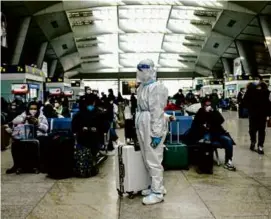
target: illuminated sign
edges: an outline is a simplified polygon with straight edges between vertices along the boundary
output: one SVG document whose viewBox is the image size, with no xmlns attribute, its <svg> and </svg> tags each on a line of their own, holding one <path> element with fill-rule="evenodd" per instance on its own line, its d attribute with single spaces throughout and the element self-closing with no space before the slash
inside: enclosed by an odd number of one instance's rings
<svg viewBox="0 0 271 219">
<path fill-rule="evenodd" d="M 28 84 L 12 84 L 11 87 L 12 94 L 27 94 L 29 92 L 29 88 Z"/>
<path fill-rule="evenodd" d="M 64 82 L 64 78 L 46 78 L 46 83 L 59 83 Z"/>
<path fill-rule="evenodd" d="M 61 88 L 50 88 L 49 91 L 50 94 L 53 95 L 60 95 L 61 93 Z"/>
<path fill-rule="evenodd" d="M 66 90 L 65 92 L 64 90 L 64 95 L 67 96 L 72 96 L 73 94 L 73 90 Z"/>
</svg>

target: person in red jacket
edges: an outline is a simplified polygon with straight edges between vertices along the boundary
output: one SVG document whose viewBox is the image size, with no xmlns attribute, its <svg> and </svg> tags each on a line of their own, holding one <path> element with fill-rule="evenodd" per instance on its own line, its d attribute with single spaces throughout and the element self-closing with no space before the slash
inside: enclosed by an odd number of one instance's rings
<svg viewBox="0 0 271 219">
<path fill-rule="evenodd" d="M 167 111 L 172 111 L 181 110 L 181 108 L 177 105 L 175 103 L 176 100 L 172 99 L 169 99 L 168 103 L 164 110 Z"/>
</svg>

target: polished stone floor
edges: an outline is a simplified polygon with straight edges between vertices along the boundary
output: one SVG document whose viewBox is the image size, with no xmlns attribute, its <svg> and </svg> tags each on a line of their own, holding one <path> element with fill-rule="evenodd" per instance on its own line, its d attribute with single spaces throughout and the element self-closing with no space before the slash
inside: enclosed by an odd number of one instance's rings
<svg viewBox="0 0 271 219">
<path fill-rule="evenodd" d="M 215 167 L 214 175 L 198 175 L 192 168 L 188 171 L 171 171 L 165 172 L 165 184 L 168 192 L 163 203 L 152 206 L 142 206 L 140 196 L 132 200 L 125 198 L 119 199 L 116 190 L 115 182 L 114 157 L 110 157 L 104 164 L 98 176 L 87 179 L 70 179 L 57 181 L 46 178 L 44 174 L 34 175 L 4 175 L 5 170 L 12 164 L 9 150 L 2 153 L 2 207 L 1 214 L 3 219 L 21 218 L 36 219 L 42 218 L 47 219 L 82 219 L 86 218 L 93 219 L 113 219 L 117 218 L 124 219 L 186 219 L 195 218 L 202 219 L 206 218 L 263 219 L 271 219 L 271 129 L 267 129 L 267 138 L 265 148 L 266 155 L 262 156 L 248 150 L 249 144 L 249 138 L 247 133 L 248 121 L 238 119 L 235 112 L 225 113 L 226 122 L 225 126 L 230 132 L 238 144 L 234 149 L 234 162 L 237 168 L 237 172 L 230 172 L 221 167 Z M 220 149 L 220 158 L 224 157 L 224 152 Z"/>
</svg>

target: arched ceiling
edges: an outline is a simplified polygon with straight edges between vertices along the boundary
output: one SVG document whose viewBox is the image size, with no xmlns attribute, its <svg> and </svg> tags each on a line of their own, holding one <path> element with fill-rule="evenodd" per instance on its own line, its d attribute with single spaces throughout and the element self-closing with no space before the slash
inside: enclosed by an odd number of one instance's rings
<svg viewBox="0 0 271 219">
<path fill-rule="evenodd" d="M 139 1 L 127 0 L 98 0 L 94 1 L 82 1 L 34 2 L 30 1 L 18 3 L 2 2 L 6 7 L 10 7 L 10 11 L 15 14 L 18 6 L 22 12 L 22 6 L 28 10 L 20 13 L 15 16 L 25 16 L 32 15 L 49 43 L 46 55 L 50 59 L 58 59 L 66 76 L 72 77 L 78 74 L 85 75 L 91 73 L 127 73 L 136 71 L 135 66 L 143 58 L 152 58 L 156 64 L 158 72 L 179 72 L 180 77 L 184 74 L 191 73 L 191 77 L 195 73 L 206 76 L 210 75 L 214 71 L 222 71 L 223 67 L 220 60 L 221 57 L 235 59 L 238 55 L 234 42 L 235 39 L 251 41 L 253 48 L 258 54 L 259 70 L 264 73 L 271 73 L 270 67 L 271 63 L 269 54 L 264 45 L 264 38 L 257 17 L 260 13 L 271 17 L 271 1 L 238 2 L 234 1 L 190 1 L 168 0 Z"/>
</svg>

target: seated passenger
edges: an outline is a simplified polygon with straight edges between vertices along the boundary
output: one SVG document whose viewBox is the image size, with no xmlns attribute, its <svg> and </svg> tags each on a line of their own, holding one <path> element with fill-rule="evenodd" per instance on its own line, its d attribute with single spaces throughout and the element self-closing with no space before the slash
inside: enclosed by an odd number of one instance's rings
<svg viewBox="0 0 271 219">
<path fill-rule="evenodd" d="M 167 111 L 172 111 L 181 110 L 181 106 L 180 108 L 177 104 L 176 106 L 176 100 L 172 99 L 171 98 L 168 102 L 168 103 L 164 110 Z"/>
<path fill-rule="evenodd" d="M 224 167 L 229 170 L 235 171 L 236 169 L 232 163 L 233 151 L 233 147 L 234 143 L 232 139 L 229 134 L 222 126 L 224 119 L 222 115 L 211 107 L 211 102 L 209 99 L 205 99 L 202 104 L 202 108 L 200 108 L 195 117 L 192 124 L 191 128 L 189 132 L 189 137 L 195 141 L 200 141 L 198 140 L 204 139 L 213 142 L 219 142 L 224 149 L 225 147 L 225 163 Z"/>
<path fill-rule="evenodd" d="M 37 139 L 42 138 L 42 137 L 47 135 L 48 126 L 48 122 L 46 118 L 40 111 L 37 102 L 30 102 L 25 112 L 15 118 L 12 122 L 13 126 L 16 127 L 17 125 L 26 124 L 30 124 L 34 125 L 35 129 L 34 130 L 34 135 L 35 135 Z M 12 155 L 14 164 L 12 168 L 9 169 L 5 172 L 8 174 L 14 173 L 17 171 L 18 165 L 16 165 L 18 160 L 20 156 L 22 156 L 19 150 L 16 150 L 16 145 L 19 141 L 15 139 L 13 139 L 11 150 Z M 41 144 L 40 147 L 42 147 Z"/>
<path fill-rule="evenodd" d="M 68 107 L 64 106 L 63 105 L 61 101 L 59 100 L 55 100 L 55 104 L 54 104 L 56 112 L 57 112 L 58 116 L 60 115 L 64 117 L 65 118 L 70 118 L 70 113 Z"/>
<path fill-rule="evenodd" d="M 46 118 L 56 118 L 61 117 L 63 116 L 59 115 L 58 114 L 51 103 L 48 101 L 47 100 L 41 110 Z"/>
<path fill-rule="evenodd" d="M 102 146 L 104 134 L 106 132 L 106 128 L 103 121 L 104 117 L 102 112 L 96 107 L 95 100 L 95 96 L 93 95 L 88 95 L 85 100 L 81 100 L 79 107 L 80 107 L 80 111 L 75 115 L 72 121 L 72 132 L 77 135 L 77 140 L 78 144 L 79 144 L 86 147 L 91 148 L 92 153 L 95 157 L 99 151 L 101 146 Z"/>
</svg>

